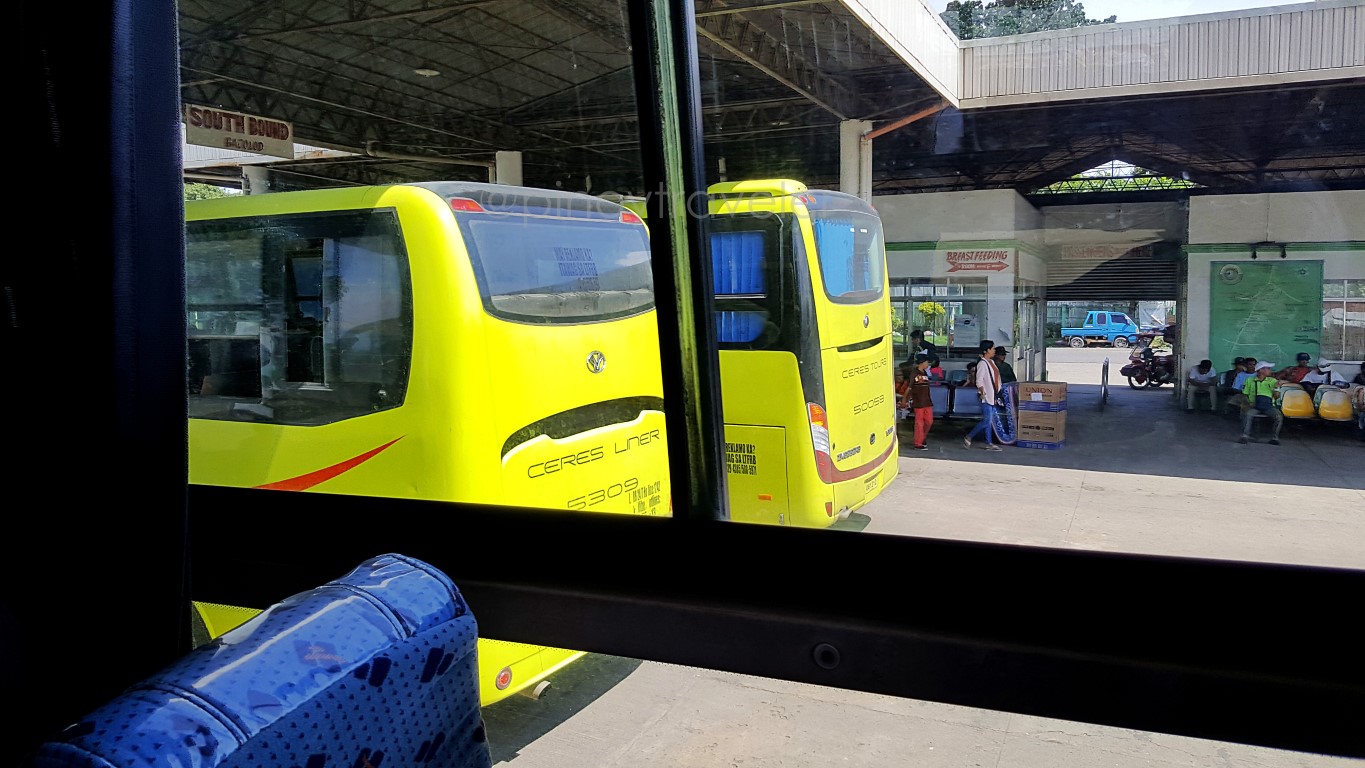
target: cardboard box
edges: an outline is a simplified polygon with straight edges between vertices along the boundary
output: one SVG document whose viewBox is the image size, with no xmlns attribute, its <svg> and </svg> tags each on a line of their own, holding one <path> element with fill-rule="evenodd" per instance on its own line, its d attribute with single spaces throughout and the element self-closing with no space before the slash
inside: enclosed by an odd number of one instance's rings
<svg viewBox="0 0 1365 768">
<path fill-rule="evenodd" d="M 1014 447 L 1047 450 L 1059 450 L 1065 446 L 1065 442 L 1042 442 L 1023 440 L 1018 440 Z"/>
<path fill-rule="evenodd" d="M 1049 411 L 1022 411 L 1018 411 L 1017 437 L 1017 445 L 1023 443 L 1064 443 L 1066 435 L 1066 413 Z"/>
<path fill-rule="evenodd" d="M 1067 401 L 1064 399 L 1057 402 L 1035 401 L 1023 401 L 1016 403 L 1017 410 L 1022 411 L 1045 412 L 1061 412 L 1067 410 Z"/>
<path fill-rule="evenodd" d="M 1065 411 L 1066 399 L 1066 382 L 1019 382 L 1016 392 L 1021 411 Z M 1053 408 L 1042 408 L 1051 404 Z"/>
</svg>

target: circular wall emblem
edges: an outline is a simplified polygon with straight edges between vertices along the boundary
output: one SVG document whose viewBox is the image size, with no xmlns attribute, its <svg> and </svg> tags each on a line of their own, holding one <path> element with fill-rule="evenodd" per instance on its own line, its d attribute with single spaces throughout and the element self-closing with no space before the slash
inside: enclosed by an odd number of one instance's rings
<svg viewBox="0 0 1365 768">
<path fill-rule="evenodd" d="M 1241 266 L 1234 264 L 1229 264 L 1222 267 L 1219 271 L 1219 278 L 1222 283 L 1232 285 L 1239 283 L 1243 278 L 1243 272 Z"/>
<path fill-rule="evenodd" d="M 598 350 L 594 350 L 586 359 L 586 363 L 589 370 L 595 374 L 600 373 L 605 369 L 606 361 L 604 354 Z"/>
</svg>

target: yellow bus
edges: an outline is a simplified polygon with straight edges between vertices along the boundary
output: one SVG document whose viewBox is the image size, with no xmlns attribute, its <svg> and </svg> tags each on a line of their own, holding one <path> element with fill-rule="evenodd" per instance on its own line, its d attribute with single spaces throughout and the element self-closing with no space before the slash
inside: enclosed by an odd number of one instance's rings
<svg viewBox="0 0 1365 768">
<path fill-rule="evenodd" d="M 740 521 L 815 527 L 830 526 L 875 498 L 897 476 L 899 456 L 895 417 L 890 301 L 882 226 L 874 207 L 852 194 L 808 189 L 798 181 L 776 179 L 721 183 L 709 187 L 709 242 L 712 261 L 731 518 Z"/>
<path fill-rule="evenodd" d="M 636 213 L 592 196 L 487 184 L 444 182 L 274 193 L 186 203 L 190 481 L 199 484 L 652 515 L 670 513 L 658 339 L 646 229 Z M 539 690 L 547 676 L 581 656 L 580 652 L 480 639 L 481 698 L 485 706 L 520 690 Z M 201 636 L 215 637 L 256 613 L 249 609 L 200 603 Z"/>
<path fill-rule="evenodd" d="M 877 497 L 898 473 L 898 438 L 895 427 L 894 378 L 890 302 L 882 224 L 875 209 L 856 195 L 809 189 L 798 180 L 776 179 L 720 183 L 709 187 L 709 243 L 712 262 L 731 520 L 808 527 L 829 527 Z M 605 195 L 644 217 L 646 198 Z"/>
</svg>

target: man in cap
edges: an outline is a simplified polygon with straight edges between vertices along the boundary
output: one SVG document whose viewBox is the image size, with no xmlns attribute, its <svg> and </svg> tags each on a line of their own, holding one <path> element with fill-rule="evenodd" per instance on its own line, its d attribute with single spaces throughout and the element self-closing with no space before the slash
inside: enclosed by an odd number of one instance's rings
<svg viewBox="0 0 1365 768">
<path fill-rule="evenodd" d="M 1310 365 L 1311 357 L 1307 352 L 1299 352 L 1296 357 L 1296 364 L 1285 368 L 1274 374 L 1274 378 L 1280 381 L 1295 383 L 1300 383 L 1304 376 L 1313 371 L 1314 367 Z"/>
<path fill-rule="evenodd" d="M 1257 415 L 1263 415 L 1272 419 L 1272 437 L 1268 443 L 1279 446 L 1279 435 L 1283 422 L 1283 416 L 1274 402 L 1276 390 L 1279 382 L 1271 374 L 1274 367 L 1271 362 L 1261 362 L 1257 364 L 1256 375 L 1245 381 L 1242 392 L 1249 404 L 1242 412 L 1242 434 L 1238 442 L 1244 444 L 1252 441 L 1251 432 L 1253 422 Z"/>
</svg>

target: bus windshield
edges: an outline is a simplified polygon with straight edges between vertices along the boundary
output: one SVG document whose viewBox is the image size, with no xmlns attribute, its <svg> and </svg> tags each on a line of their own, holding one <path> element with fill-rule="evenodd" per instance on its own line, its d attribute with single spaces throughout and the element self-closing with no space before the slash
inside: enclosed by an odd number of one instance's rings
<svg viewBox="0 0 1365 768">
<path fill-rule="evenodd" d="M 876 215 L 850 210 L 821 211 L 812 209 L 810 215 L 817 245 L 817 258 L 826 293 L 831 301 L 843 304 L 860 304 L 878 301 L 882 297 L 885 265 L 883 239 L 880 220 Z"/>
<path fill-rule="evenodd" d="M 612 221 L 496 213 L 462 215 L 461 226 L 474 266 L 485 308 L 492 315 L 521 322 L 540 323 L 580 323 L 623 317 L 651 309 L 655 305 L 648 246 L 643 227 Z"/>
</svg>

